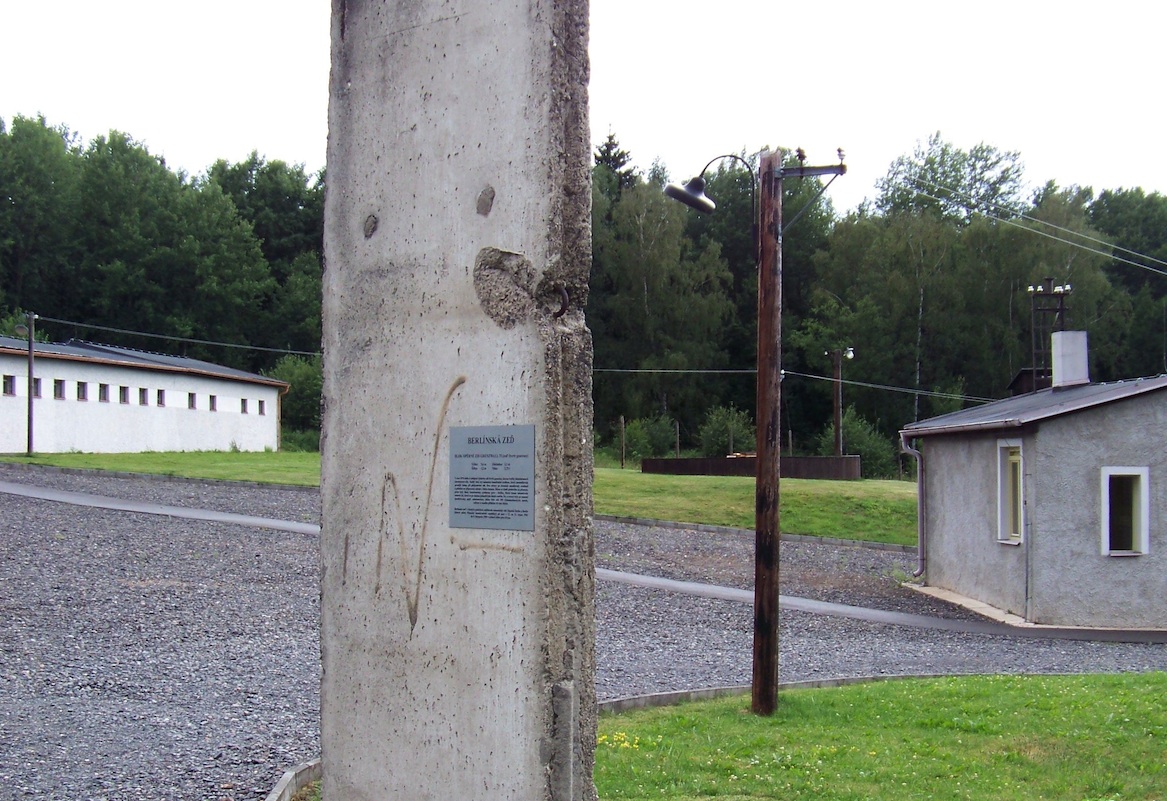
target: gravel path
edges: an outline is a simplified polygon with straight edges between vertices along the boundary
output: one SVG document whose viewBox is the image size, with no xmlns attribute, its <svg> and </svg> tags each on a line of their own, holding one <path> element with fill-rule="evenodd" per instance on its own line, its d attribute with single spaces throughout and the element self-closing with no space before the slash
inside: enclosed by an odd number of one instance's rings
<svg viewBox="0 0 1167 801">
<path fill-rule="evenodd" d="M 0 799 L 257 799 L 269 792 L 284 768 L 318 754 L 318 561 L 315 537 L 147 515 L 105 511 L 0 495 Z M 781 680 L 929 673 L 1139 671 L 1167 669 L 1167 646 L 1019 639 L 902 628 L 784 610 L 781 619 Z M 600 581 L 597 596 L 597 692 L 601 698 L 749 682 L 752 609 L 746 605 Z M 970 615 L 898 586 L 915 561 L 911 554 L 816 543 L 782 543 L 782 593 L 909 612 L 957 617 Z M 596 523 L 597 566 L 744 588 L 752 582 L 752 535 Z M 0 479 L 166 504 L 309 522 L 319 520 L 316 491 L 71 474 L 0 465 Z"/>
</svg>

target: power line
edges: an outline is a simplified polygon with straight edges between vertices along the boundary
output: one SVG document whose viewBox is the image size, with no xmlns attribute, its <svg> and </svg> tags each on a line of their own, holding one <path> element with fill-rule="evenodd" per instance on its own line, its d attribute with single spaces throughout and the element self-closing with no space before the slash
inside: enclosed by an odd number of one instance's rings
<svg viewBox="0 0 1167 801">
<path fill-rule="evenodd" d="M 920 178 L 912 179 L 917 186 L 916 191 L 920 196 L 943 203 L 955 200 L 971 212 L 988 218 L 1085 251 L 1097 255 L 1167 277 L 1167 270 L 1162 270 L 1117 254 L 1113 251 L 1117 250 L 1145 260 L 1167 266 L 1166 261 L 1122 247 L 1084 233 L 1075 231 L 1031 216 L 1024 213 L 1017 213 L 1018 217 L 1032 223 L 1045 226 L 1069 235 L 1110 248 L 1110 251 L 1093 248 L 1078 242 L 1041 231 L 1018 223 L 1014 220 L 1001 216 L 1001 212 L 1013 212 L 1014 210 L 996 203 L 988 203 L 985 207 L 997 209 L 997 214 L 977 208 L 975 199 L 957 190 Z M 924 191 L 918 185 L 926 185 L 938 190 L 949 193 L 950 198 L 942 198 Z"/>
<path fill-rule="evenodd" d="M 55 323 L 89 329 L 155 339 L 194 344 L 206 345 L 254 351 L 311 356 L 320 356 L 320 352 L 312 352 L 247 345 L 149 333 L 59 319 L 38 314 L 37 319 Z"/>
<path fill-rule="evenodd" d="M 841 384 L 880 390 L 981 403 L 991 402 L 996 399 L 950 393 L 880 384 L 847 379 L 840 379 Z M 636 369 L 594 368 L 593 373 L 642 374 L 756 374 L 756 369 L 732 369 L 726 370 L 704 369 Z M 790 376 L 835 383 L 834 377 L 803 373 L 784 369 L 780 372 L 783 377 Z"/>
</svg>

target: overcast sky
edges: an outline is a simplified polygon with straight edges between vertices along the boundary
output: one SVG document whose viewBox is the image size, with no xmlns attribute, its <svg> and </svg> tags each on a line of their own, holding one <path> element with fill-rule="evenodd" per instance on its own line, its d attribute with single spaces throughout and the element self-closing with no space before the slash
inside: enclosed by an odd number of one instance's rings
<svg viewBox="0 0 1167 801">
<path fill-rule="evenodd" d="M 1099 3 L 1019 0 L 971 3 L 909 2 L 776 3 L 757 0 L 591 0 L 592 143 L 613 132 L 643 170 L 659 157 L 676 179 L 688 178 L 715 155 L 770 146 L 803 147 L 813 164 L 834 163 L 838 146 L 845 149 L 849 172 L 829 190 L 837 208 L 847 210 L 868 196 L 893 160 L 936 131 L 966 150 L 981 141 L 1021 153 L 1029 184 L 1091 185 L 1096 189 L 1138 186 L 1167 194 L 1167 154 L 1157 148 L 1164 125 L 1162 41 L 1167 5 L 1146 0 Z M 328 0 L 56 0 L 52 2 L 0 2 L 0 118 L 43 113 L 52 124 L 66 124 L 86 140 L 115 127 L 132 135 L 173 166 L 198 174 L 217 158 L 239 161 L 252 151 L 316 169 L 324 164 L 326 128 L 329 9 Z M 487 0 L 464 0 L 467 8 L 487 7 Z"/>
</svg>

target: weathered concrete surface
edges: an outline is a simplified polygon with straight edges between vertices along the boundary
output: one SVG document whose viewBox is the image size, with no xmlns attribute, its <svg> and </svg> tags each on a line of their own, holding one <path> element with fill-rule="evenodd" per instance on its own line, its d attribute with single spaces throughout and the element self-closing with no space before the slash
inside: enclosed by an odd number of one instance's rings
<svg viewBox="0 0 1167 801">
<path fill-rule="evenodd" d="M 583 318 L 589 266 L 590 156 L 586 122 L 587 0 L 420 0 L 409 3 L 334 0 L 329 150 L 325 234 L 322 591 L 322 748 L 326 799 L 591 799 L 595 733 L 593 596 L 594 574 L 591 531 L 591 343 Z M 535 532 L 449 528 L 448 474 L 450 426 L 533 424 L 536 431 Z"/>
</svg>

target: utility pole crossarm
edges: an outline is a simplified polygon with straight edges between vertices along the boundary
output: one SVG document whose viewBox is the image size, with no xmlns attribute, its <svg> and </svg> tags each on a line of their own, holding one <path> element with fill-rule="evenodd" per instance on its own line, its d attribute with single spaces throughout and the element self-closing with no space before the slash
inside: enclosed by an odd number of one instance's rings
<svg viewBox="0 0 1167 801">
<path fill-rule="evenodd" d="M 842 175 L 846 173 L 847 168 L 845 164 L 840 163 L 835 165 L 805 167 L 807 166 L 792 166 L 780 167 L 774 171 L 776 176 L 782 178 L 794 178 L 813 177 L 827 175 Z"/>
</svg>

